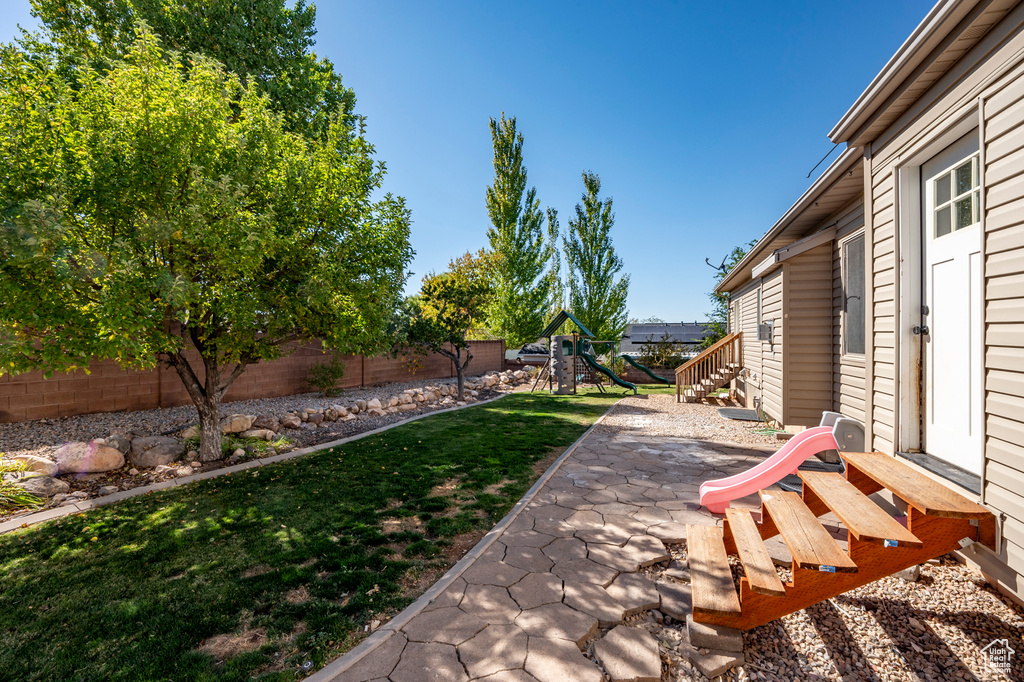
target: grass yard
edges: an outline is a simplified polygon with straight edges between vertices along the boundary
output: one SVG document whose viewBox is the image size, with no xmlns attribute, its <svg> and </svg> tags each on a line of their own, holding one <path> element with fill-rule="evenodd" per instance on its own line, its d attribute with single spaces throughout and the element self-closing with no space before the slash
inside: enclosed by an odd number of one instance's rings
<svg viewBox="0 0 1024 682">
<path fill-rule="evenodd" d="M 494 403 L 429 417 L 353 443 L 281 463 L 156 493 L 0 537 L 0 680 L 288 680 L 302 677 L 359 642 L 366 624 L 389 618 L 410 603 L 516 503 L 555 455 L 576 439 L 622 395 L 589 393 L 576 396 L 516 393 Z"/>
</svg>

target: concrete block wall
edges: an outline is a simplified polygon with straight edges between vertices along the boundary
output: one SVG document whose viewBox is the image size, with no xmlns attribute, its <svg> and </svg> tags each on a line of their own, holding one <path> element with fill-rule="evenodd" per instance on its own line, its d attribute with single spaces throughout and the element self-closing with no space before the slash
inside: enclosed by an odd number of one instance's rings
<svg viewBox="0 0 1024 682">
<path fill-rule="evenodd" d="M 165 367 L 145 371 L 123 369 L 112 361 L 91 362 L 88 374 L 85 370 L 59 374 L 44 379 L 42 372 L 0 376 L 0 422 L 14 422 L 100 412 L 150 409 L 190 404 L 190 400 L 176 371 Z M 226 402 L 311 392 L 306 380 L 310 368 L 326 359 L 319 342 L 296 345 L 291 353 L 280 359 L 251 365 L 232 385 L 225 397 Z M 455 377 L 453 362 L 438 353 L 424 356 L 388 357 L 343 356 L 346 370 L 342 385 L 348 388 L 396 382 Z M 471 351 L 474 357 L 467 371 L 470 376 L 503 369 L 505 347 L 504 340 L 471 341 Z M 192 363 L 202 380 L 201 363 Z"/>
</svg>

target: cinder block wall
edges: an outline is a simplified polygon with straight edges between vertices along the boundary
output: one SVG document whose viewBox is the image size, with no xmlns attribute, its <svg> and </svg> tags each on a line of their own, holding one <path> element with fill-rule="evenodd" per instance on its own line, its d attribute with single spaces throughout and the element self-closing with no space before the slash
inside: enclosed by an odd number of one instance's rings
<svg viewBox="0 0 1024 682">
<path fill-rule="evenodd" d="M 83 370 L 44 378 L 41 372 L 0 376 L 0 422 L 13 422 L 100 412 L 149 409 L 182 405 L 192 403 L 174 369 L 163 367 L 148 371 L 126 370 L 111 361 L 91 362 L 89 374 Z M 251 365 L 232 385 L 225 397 L 225 402 L 311 392 L 306 380 L 310 367 L 326 359 L 319 342 L 297 345 L 292 353 L 280 359 Z M 425 356 L 385 357 L 344 356 L 346 370 L 342 386 L 349 388 L 395 382 L 455 377 L 453 362 L 437 353 Z M 466 371 L 472 376 L 503 369 L 505 340 L 471 341 L 472 362 Z M 192 363 L 202 379 L 201 364 Z"/>
</svg>

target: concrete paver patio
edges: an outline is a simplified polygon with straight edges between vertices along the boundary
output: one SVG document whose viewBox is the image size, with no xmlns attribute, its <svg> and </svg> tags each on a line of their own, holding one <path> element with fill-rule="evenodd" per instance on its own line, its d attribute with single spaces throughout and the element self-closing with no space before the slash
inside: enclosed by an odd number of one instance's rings
<svg viewBox="0 0 1024 682">
<path fill-rule="evenodd" d="M 629 616 L 660 607 L 673 618 L 686 618 L 689 586 L 679 583 L 657 584 L 639 571 L 643 567 L 671 559 L 665 546 L 685 539 L 685 524 L 719 525 L 722 521 L 699 506 L 697 489 L 702 481 L 737 474 L 765 458 L 766 449 L 662 436 L 646 436 L 627 428 L 616 429 L 605 425 L 589 433 L 523 511 L 479 557 L 432 602 L 383 642 L 333 679 L 337 682 L 428 680 L 514 680 L 536 682 L 600 682 L 606 672 L 614 680 L 660 680 L 661 663 L 657 641 L 645 631 L 622 624 Z M 584 654 L 589 640 L 601 638 L 595 650 L 606 671 Z M 682 566 L 667 571 L 666 575 L 686 576 Z M 758 506 L 757 498 L 740 501 L 741 506 Z"/>
</svg>

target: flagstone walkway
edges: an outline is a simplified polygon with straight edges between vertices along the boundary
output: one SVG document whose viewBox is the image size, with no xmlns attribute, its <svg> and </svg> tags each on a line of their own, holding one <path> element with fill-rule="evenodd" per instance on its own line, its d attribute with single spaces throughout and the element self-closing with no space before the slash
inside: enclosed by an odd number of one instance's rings
<svg viewBox="0 0 1024 682">
<path fill-rule="evenodd" d="M 645 434 L 625 420 L 609 419 L 585 438 L 529 504 L 487 549 L 435 600 L 348 669 L 333 678 L 333 682 L 422 682 L 428 680 L 510 682 L 599 682 L 603 680 L 660 680 L 662 671 L 658 642 L 645 630 L 622 622 L 652 608 L 681 621 L 689 610 L 689 587 L 683 582 L 655 582 L 641 572 L 644 567 L 671 560 L 666 545 L 685 540 L 685 524 L 721 524 L 720 520 L 698 506 L 698 487 L 702 481 L 740 473 L 765 457 L 766 449 Z M 671 566 L 667 574 L 685 575 L 685 567 Z M 740 501 L 740 505 L 757 506 L 757 499 Z"/>
</svg>

